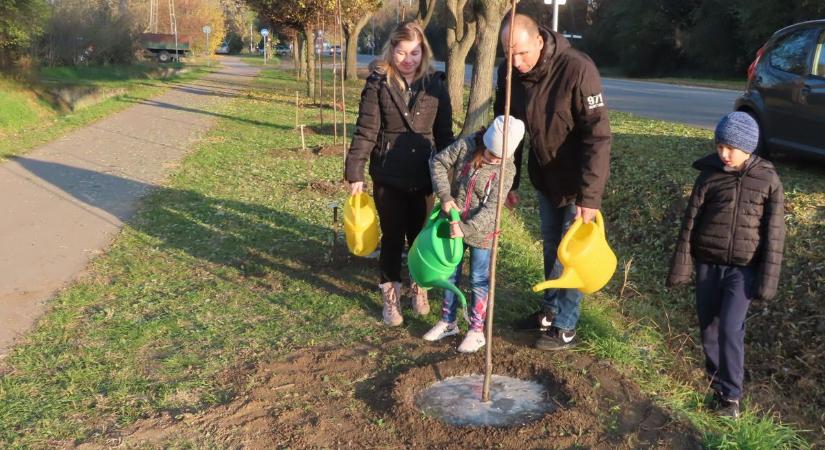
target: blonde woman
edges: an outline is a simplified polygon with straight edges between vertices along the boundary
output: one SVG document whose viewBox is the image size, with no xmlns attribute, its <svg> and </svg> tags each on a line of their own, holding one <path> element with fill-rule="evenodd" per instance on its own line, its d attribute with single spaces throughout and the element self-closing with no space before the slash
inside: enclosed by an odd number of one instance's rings
<svg viewBox="0 0 825 450">
<path fill-rule="evenodd" d="M 369 160 L 369 170 L 373 183 L 373 192 L 381 224 L 380 287 L 384 303 L 383 320 L 388 326 L 399 326 L 404 321 L 400 311 L 402 253 L 406 245 L 410 245 L 421 229 L 427 213 L 427 199 L 432 193 L 429 163 L 432 155 L 453 142 L 451 105 L 443 72 L 434 72 L 431 68 L 432 53 L 422 29 L 415 21 L 398 24 L 391 34 L 362 92 L 358 118 L 351 146 L 346 159 L 346 180 L 353 195 L 364 190 L 365 168 Z M 423 316 L 429 312 L 428 293 L 411 283 L 413 310 Z"/>
</svg>

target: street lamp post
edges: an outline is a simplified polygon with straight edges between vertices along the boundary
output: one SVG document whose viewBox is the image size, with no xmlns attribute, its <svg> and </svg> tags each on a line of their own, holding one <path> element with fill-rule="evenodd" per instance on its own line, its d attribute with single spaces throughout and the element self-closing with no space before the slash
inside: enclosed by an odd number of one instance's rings
<svg viewBox="0 0 825 450">
<path fill-rule="evenodd" d="M 558 32 L 558 24 L 559 6 L 566 4 L 566 0 L 544 0 L 544 4 L 551 4 L 552 2 L 553 8 L 553 15 L 552 30 Z"/>
<path fill-rule="evenodd" d="M 209 58 L 209 35 L 211 31 L 211 27 L 208 25 L 204 25 L 206 26 L 203 26 L 202 30 L 205 34 L 205 54 L 207 59 L 208 65 L 210 61 Z"/>
<path fill-rule="evenodd" d="M 269 34 L 269 30 L 267 28 L 263 28 L 259 31 L 264 40 L 263 47 L 264 45 L 264 64 L 268 63 L 267 62 L 267 44 Z"/>
</svg>

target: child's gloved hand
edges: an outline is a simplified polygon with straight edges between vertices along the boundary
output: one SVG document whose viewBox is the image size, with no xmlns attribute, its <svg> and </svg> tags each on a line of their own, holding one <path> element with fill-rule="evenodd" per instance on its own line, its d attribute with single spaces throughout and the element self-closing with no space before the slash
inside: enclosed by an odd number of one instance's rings
<svg viewBox="0 0 825 450">
<path fill-rule="evenodd" d="M 460 222 L 456 221 L 457 222 L 450 222 L 450 237 L 453 238 L 463 238 L 464 234 L 460 226 Z"/>
</svg>

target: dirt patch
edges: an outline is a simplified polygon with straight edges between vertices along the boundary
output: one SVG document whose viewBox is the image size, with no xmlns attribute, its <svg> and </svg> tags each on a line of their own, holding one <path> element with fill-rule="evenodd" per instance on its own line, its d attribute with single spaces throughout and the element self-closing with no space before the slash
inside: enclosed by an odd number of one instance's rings
<svg viewBox="0 0 825 450">
<path fill-rule="evenodd" d="M 313 181 L 308 184 L 307 188 L 313 191 L 326 195 L 333 196 L 337 196 L 340 194 L 346 193 L 347 191 L 345 184 L 341 182 L 331 181 L 327 181 L 323 180 L 321 181 Z"/>
<path fill-rule="evenodd" d="M 436 380 L 455 375 L 480 373 L 483 369 L 484 354 L 460 355 L 454 351 L 458 338 L 432 344 L 408 336 L 404 329 L 388 331 L 393 336 L 383 341 L 376 339 L 346 348 L 329 346 L 300 350 L 279 361 L 261 365 L 257 370 L 240 369 L 249 388 L 229 403 L 196 413 L 167 414 L 143 420 L 115 435 L 84 445 L 85 448 L 99 448 L 113 444 L 161 446 L 170 442 L 206 442 L 223 447 L 266 448 L 492 448 L 667 448 L 686 449 L 699 448 L 694 432 L 673 421 L 667 413 L 642 395 L 634 384 L 616 373 L 610 366 L 578 353 L 551 355 L 498 340 L 494 343 L 495 373 L 541 381 L 559 409 L 536 422 L 514 428 L 452 427 L 422 414 L 413 404 L 415 394 Z"/>
<path fill-rule="evenodd" d="M 313 148 L 312 150 L 316 155 L 323 156 L 331 156 L 344 155 L 346 151 L 346 147 L 343 145 L 327 145 Z"/>
</svg>

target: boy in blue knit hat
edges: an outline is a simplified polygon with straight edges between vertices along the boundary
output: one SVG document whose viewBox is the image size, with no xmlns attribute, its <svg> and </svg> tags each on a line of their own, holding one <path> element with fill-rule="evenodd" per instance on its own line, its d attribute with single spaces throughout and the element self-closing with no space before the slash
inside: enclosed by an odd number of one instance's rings
<svg viewBox="0 0 825 450">
<path fill-rule="evenodd" d="M 732 112 L 722 118 L 715 129 L 716 152 L 696 161 L 692 166 L 700 171 L 689 200 L 667 281 L 668 287 L 689 283 L 691 273 L 695 270 L 696 305 L 707 374 L 714 393 L 715 405 L 720 415 L 736 418 L 739 414 L 743 388 L 745 320 L 750 301 L 757 298 L 769 300 L 776 294 L 780 271 L 785 236 L 783 188 L 773 164 L 754 154 L 759 142 L 759 127 L 751 116 L 743 112 Z"/>
</svg>

